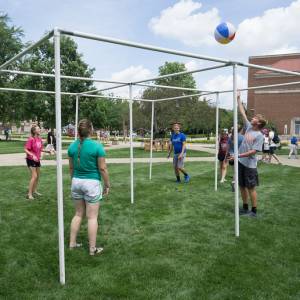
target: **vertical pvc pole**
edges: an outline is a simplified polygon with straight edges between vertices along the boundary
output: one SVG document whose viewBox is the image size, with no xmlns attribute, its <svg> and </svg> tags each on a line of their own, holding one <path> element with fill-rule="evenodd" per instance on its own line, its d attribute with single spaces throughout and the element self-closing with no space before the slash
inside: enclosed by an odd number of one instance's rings
<svg viewBox="0 0 300 300">
<path fill-rule="evenodd" d="M 150 148 L 150 163 L 149 178 L 151 181 L 152 177 L 152 170 L 153 154 L 153 139 L 154 123 L 154 101 L 152 101 L 152 107 L 151 124 L 151 131 Z"/>
<path fill-rule="evenodd" d="M 60 282 L 63 286 L 65 283 L 65 265 L 64 242 L 64 224 L 63 201 L 63 185 L 62 162 L 62 152 L 61 129 L 61 93 L 60 54 L 60 32 L 55 28 L 54 35 L 55 61 L 55 101 L 56 123 L 57 145 L 57 153 L 56 157 L 57 169 L 57 194 L 58 216 L 58 225 L 59 247 L 59 260 L 60 278 Z"/>
<path fill-rule="evenodd" d="M 219 141 L 219 93 L 216 93 L 216 128 L 215 133 L 216 131 L 215 144 L 215 191 L 217 191 L 218 187 L 218 159 Z"/>
<path fill-rule="evenodd" d="M 131 177 L 130 175 L 131 183 L 130 187 L 131 193 L 131 204 L 135 203 L 134 202 L 134 180 L 133 175 L 134 177 L 134 172 L 133 167 L 134 169 L 133 158 L 133 115 L 132 111 L 133 109 L 132 90 L 132 86 L 130 83 L 129 88 L 129 98 L 130 98 L 129 102 L 129 106 L 130 130 L 130 163 Z"/>
<path fill-rule="evenodd" d="M 76 95 L 76 105 L 75 120 L 75 133 L 74 140 L 76 140 L 78 136 L 78 120 L 79 104 L 79 95 Z"/>
<path fill-rule="evenodd" d="M 234 175 L 235 185 L 234 183 L 235 189 L 235 236 L 239 238 L 239 193 L 238 174 L 238 125 L 237 127 L 238 121 L 238 117 L 237 96 L 237 80 L 236 73 L 237 65 L 233 63 L 233 97 L 234 119 Z"/>
</svg>

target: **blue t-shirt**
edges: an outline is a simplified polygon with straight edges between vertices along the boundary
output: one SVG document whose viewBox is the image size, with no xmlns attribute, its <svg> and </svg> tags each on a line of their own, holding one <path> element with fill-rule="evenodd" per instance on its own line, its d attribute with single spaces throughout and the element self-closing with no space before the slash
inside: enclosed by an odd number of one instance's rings
<svg viewBox="0 0 300 300">
<path fill-rule="evenodd" d="M 296 137 L 294 135 L 291 139 L 291 144 L 292 144 L 296 145 L 298 141 Z"/>
<path fill-rule="evenodd" d="M 176 133 L 172 133 L 171 137 L 171 141 L 173 146 L 174 152 L 174 154 L 180 154 L 182 152 L 183 142 L 187 141 L 186 140 L 186 136 L 182 133 L 181 132 L 177 134 Z M 183 152 L 186 152 L 186 148 L 185 151 Z"/>
</svg>

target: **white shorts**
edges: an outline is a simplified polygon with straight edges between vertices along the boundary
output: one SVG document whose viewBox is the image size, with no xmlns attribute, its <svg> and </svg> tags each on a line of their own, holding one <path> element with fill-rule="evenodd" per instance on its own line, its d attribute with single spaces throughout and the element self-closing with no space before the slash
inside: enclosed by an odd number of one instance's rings
<svg viewBox="0 0 300 300">
<path fill-rule="evenodd" d="M 51 144 L 47 144 L 46 149 L 45 147 L 45 151 L 48 151 L 52 153 L 55 153 L 55 150 L 53 145 Z"/>
<path fill-rule="evenodd" d="M 89 203 L 96 203 L 102 200 L 102 186 L 100 181 L 99 180 L 91 179 L 87 179 L 74 178 L 72 179 L 71 194 L 73 199 L 76 200 L 83 200 L 88 202 Z"/>
</svg>

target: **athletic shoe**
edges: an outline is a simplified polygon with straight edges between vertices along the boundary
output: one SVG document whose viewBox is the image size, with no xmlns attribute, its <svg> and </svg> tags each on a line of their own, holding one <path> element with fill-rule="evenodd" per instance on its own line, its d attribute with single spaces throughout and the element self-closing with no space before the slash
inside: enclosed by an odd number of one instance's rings
<svg viewBox="0 0 300 300">
<path fill-rule="evenodd" d="M 181 183 L 181 180 L 176 180 L 177 185 L 178 184 Z"/>
<path fill-rule="evenodd" d="M 250 213 L 252 211 L 247 210 L 243 208 L 240 208 L 239 211 L 239 215 L 246 215 Z"/>
<path fill-rule="evenodd" d="M 257 216 L 257 214 L 252 211 L 249 211 L 245 216 L 253 218 L 256 218 Z"/>
<path fill-rule="evenodd" d="M 187 175 L 185 176 L 184 177 L 184 182 L 187 183 L 190 181 L 190 177 L 191 176 Z"/>
<path fill-rule="evenodd" d="M 33 193 L 37 196 L 42 196 L 42 194 L 36 191 Z"/>
<path fill-rule="evenodd" d="M 100 247 L 96 247 L 92 249 L 91 248 L 89 253 L 91 257 L 92 256 L 93 256 L 101 254 L 103 252 L 104 248 Z"/>
</svg>

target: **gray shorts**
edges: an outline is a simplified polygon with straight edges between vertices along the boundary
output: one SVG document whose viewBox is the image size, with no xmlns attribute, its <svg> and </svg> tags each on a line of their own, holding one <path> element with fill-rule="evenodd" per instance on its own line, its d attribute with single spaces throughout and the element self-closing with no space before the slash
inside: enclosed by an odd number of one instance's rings
<svg viewBox="0 0 300 300">
<path fill-rule="evenodd" d="M 184 167 L 184 162 L 186 155 L 185 153 L 181 159 L 177 158 L 179 157 L 179 154 L 174 154 L 173 160 L 173 164 L 174 168 L 178 168 L 183 169 Z"/>
<path fill-rule="evenodd" d="M 100 180 L 88 179 L 73 178 L 72 181 L 71 191 L 72 197 L 75 200 L 82 200 L 87 201 L 87 202 L 92 204 L 94 203 L 98 203 L 102 198 L 102 186 Z"/>
</svg>

